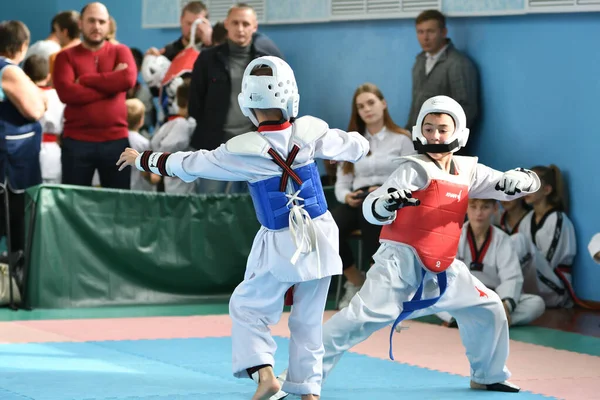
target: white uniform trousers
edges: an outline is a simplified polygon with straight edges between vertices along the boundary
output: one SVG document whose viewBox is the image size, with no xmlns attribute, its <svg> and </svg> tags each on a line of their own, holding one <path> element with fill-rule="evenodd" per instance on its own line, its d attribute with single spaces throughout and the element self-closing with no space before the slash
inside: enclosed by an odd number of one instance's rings
<svg viewBox="0 0 600 400">
<path fill-rule="evenodd" d="M 529 294 L 522 294 L 515 308 L 511 314 L 511 322 L 510 326 L 526 325 L 532 322 L 541 316 L 545 310 L 545 305 L 544 301 L 540 296 Z M 448 312 L 440 312 L 435 315 L 446 322 L 450 322 L 454 316 Z"/>
<path fill-rule="evenodd" d="M 43 183 L 49 183 L 60 184 L 62 177 L 61 152 L 61 147 L 55 142 L 42 142 L 40 153 L 40 166 L 42 175 Z"/>
<path fill-rule="evenodd" d="M 265 364 L 274 365 L 274 356 L 277 346 L 272 337 L 268 326 L 278 323 L 283 310 L 285 293 L 293 283 L 279 282 L 268 270 L 246 278 L 233 292 L 229 307 L 232 325 L 233 374 L 239 378 L 249 377 L 245 369 Z M 289 368 L 287 377 L 282 389 L 286 392 L 299 395 L 306 394 L 320 395 L 322 379 L 322 358 L 324 353 L 322 338 L 323 315 L 328 294 L 331 277 L 297 283 L 294 290 L 293 304 L 288 323 L 291 335 L 289 353 Z"/>
<path fill-rule="evenodd" d="M 421 267 L 410 248 L 387 243 L 383 243 L 374 257 L 375 263 L 368 271 L 366 282 L 348 306 L 335 315 L 323 325 L 323 338 L 325 353 L 323 360 L 323 379 L 325 380 L 344 352 L 366 339 L 373 333 L 382 328 L 391 329 L 390 325 L 401 314 L 403 302 L 410 300 L 416 291 L 421 278 Z M 409 318 L 415 318 L 448 310 L 456 319 L 460 326 L 459 332 L 471 366 L 471 378 L 475 383 L 488 384 L 503 382 L 509 378 L 510 373 L 505 366 L 509 351 L 508 324 L 502 303 L 498 296 L 470 274 L 469 269 L 461 262 L 456 259 L 447 271 L 448 283 L 446 292 L 435 305 L 422 310 L 415 311 Z M 423 293 L 423 299 L 438 297 L 437 278 L 428 273 L 425 278 Z"/>
</svg>

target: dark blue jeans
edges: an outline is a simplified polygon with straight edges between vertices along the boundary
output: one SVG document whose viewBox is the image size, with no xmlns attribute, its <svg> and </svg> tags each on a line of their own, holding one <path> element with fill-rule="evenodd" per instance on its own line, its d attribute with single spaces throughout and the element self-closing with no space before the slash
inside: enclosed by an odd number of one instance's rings
<svg viewBox="0 0 600 400">
<path fill-rule="evenodd" d="M 102 142 L 89 142 L 81 141 L 70 138 L 63 138 L 62 143 L 62 183 L 83 186 L 91 186 L 94 173 L 96 169 L 98 170 L 101 186 L 105 188 L 126 189 L 130 189 L 131 166 L 119 172 L 116 163 L 120 155 L 129 145 L 129 140 L 126 138 L 112 141 Z"/>
</svg>

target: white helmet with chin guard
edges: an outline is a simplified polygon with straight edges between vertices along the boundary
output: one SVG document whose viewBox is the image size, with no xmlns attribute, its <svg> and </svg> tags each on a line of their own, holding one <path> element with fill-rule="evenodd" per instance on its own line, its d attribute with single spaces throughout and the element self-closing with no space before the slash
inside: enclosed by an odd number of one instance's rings
<svg viewBox="0 0 600 400">
<path fill-rule="evenodd" d="M 255 126 L 260 125 L 252 109 L 281 109 L 284 119 L 288 120 L 298 115 L 299 101 L 299 95 L 293 71 L 287 63 L 278 57 L 270 56 L 264 56 L 253 60 L 246 68 L 243 76 L 241 93 L 238 96 L 238 102 L 243 114 L 251 120 Z M 251 75 L 252 71 L 262 66 L 271 68 L 272 72 L 272 76 L 262 76 Z"/>
<path fill-rule="evenodd" d="M 422 106 L 415 125 L 412 130 L 412 136 L 415 148 L 420 153 L 438 153 L 455 152 L 466 145 L 469 135 L 469 130 L 466 126 L 466 116 L 464 111 L 460 104 L 453 99 L 447 96 L 437 96 L 427 99 Z M 426 116 L 432 113 L 442 113 L 450 115 L 453 119 L 455 124 L 455 132 L 442 144 L 428 144 L 427 140 L 422 132 L 422 128 L 423 122 Z"/>
</svg>

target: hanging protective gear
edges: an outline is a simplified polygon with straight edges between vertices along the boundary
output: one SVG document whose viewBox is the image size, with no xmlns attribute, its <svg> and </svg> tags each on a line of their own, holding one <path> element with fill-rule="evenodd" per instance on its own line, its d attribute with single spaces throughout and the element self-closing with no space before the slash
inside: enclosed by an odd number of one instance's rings
<svg viewBox="0 0 600 400">
<path fill-rule="evenodd" d="M 155 88 L 159 89 L 161 87 L 161 83 L 165 75 L 171 64 L 171 61 L 162 55 L 158 56 L 152 55 L 146 55 L 142 62 L 141 71 L 142 77 L 145 83 L 151 88 Z"/>
</svg>

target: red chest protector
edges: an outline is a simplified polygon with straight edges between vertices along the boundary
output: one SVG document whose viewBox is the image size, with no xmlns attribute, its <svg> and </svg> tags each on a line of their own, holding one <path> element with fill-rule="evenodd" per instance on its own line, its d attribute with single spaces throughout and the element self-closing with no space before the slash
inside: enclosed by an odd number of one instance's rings
<svg viewBox="0 0 600 400">
<path fill-rule="evenodd" d="M 436 274 L 446 270 L 455 259 L 468 204 L 468 193 L 473 169 L 477 162 L 477 158 L 467 157 L 453 157 L 455 169 L 455 175 L 451 175 L 443 171 L 425 156 L 408 157 L 421 166 L 419 173 L 427 174 L 428 182 L 424 188 L 412 193 L 413 197 L 420 200 L 420 205 L 416 207 L 406 207 L 399 210 L 395 221 L 391 224 L 383 226 L 380 237 L 381 240 L 401 243 L 411 246 L 415 251 L 424 268 Z"/>
</svg>

